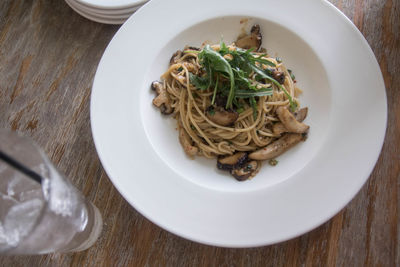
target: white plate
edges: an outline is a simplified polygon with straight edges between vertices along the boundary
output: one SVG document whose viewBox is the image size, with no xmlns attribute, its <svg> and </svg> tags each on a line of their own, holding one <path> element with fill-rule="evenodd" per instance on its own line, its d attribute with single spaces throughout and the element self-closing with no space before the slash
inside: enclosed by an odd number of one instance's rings
<svg viewBox="0 0 400 267">
<path fill-rule="evenodd" d="M 149 0 L 75 0 L 78 2 L 89 7 L 91 7 L 103 9 L 123 9 L 128 8 L 134 6 L 141 5 L 147 2 Z"/>
<path fill-rule="evenodd" d="M 82 16 L 90 20 L 101 23 L 108 24 L 122 24 L 128 19 L 131 14 L 121 15 L 105 15 L 95 14 L 89 13 L 83 10 L 76 6 L 75 3 L 69 0 L 65 0 L 68 5 L 76 12 Z"/>
<path fill-rule="evenodd" d="M 90 14 L 101 16 L 126 16 L 128 17 L 140 7 L 142 6 L 141 4 L 130 7 L 129 7 L 122 9 L 104 9 L 96 8 L 81 4 L 79 1 L 75 0 L 65 0 L 67 1 L 75 7 L 81 11 Z"/>
<path fill-rule="evenodd" d="M 224 0 L 219 1 L 203 0 L 199 6 L 198 1 L 152 0 L 135 13 L 120 29 L 107 48 L 101 60 L 95 77 L 91 99 L 91 122 L 94 141 L 101 161 L 112 182 L 127 201 L 142 214 L 161 227 L 180 236 L 202 243 L 230 247 L 247 247 L 271 244 L 298 236 L 322 224 L 343 208 L 357 193 L 368 178 L 379 155 L 385 134 L 387 113 L 385 88 L 380 70 L 372 51 L 359 31 L 340 11 L 326 1 L 255 0 L 246 3 Z M 230 176 L 216 170 L 216 162 L 199 157 L 192 161 L 186 157 L 178 141 L 175 120 L 162 115 L 151 103 L 154 96 L 149 84 L 166 70 L 172 53 L 188 44 L 198 46 L 205 41 L 219 42 L 222 35 L 226 42 L 233 41 L 243 27 L 250 28 L 253 23 L 260 24 L 263 36 L 263 46 L 282 57 L 287 66 L 293 70 L 304 93 L 301 99 L 302 105 L 310 107 L 306 122 L 311 126 L 308 140 L 279 157 L 279 164 L 274 168 L 265 163 L 259 174 L 250 181 L 238 182 Z M 248 23 L 239 24 L 241 18 L 252 18 Z"/>
</svg>

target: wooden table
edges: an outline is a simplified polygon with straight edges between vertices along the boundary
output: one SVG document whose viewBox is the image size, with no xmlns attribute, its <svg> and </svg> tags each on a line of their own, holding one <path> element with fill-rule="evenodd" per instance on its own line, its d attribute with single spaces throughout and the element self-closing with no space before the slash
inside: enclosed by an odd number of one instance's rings
<svg viewBox="0 0 400 267">
<path fill-rule="evenodd" d="M 400 0 L 330 0 L 351 19 L 363 34 L 372 48 L 379 62 L 385 81 L 388 100 L 388 126 L 383 150 L 368 182 L 350 203 L 331 220 L 307 234 L 280 244 L 252 249 L 230 249 L 213 247 L 199 244 L 183 239 L 161 229 L 146 219 L 131 207 L 118 193 L 103 170 L 96 153 L 91 134 L 89 112 L 89 102 L 93 78 L 99 61 L 106 46 L 119 27 L 94 23 L 80 16 L 70 9 L 63 0 L 1 0 L 0 5 L 0 127 L 18 131 L 30 136 L 42 146 L 59 169 L 72 179 L 73 183 L 101 210 L 104 220 L 104 230 L 98 242 L 87 251 L 67 254 L 53 254 L 42 256 L 0 256 L 0 266 L 164 266 L 237 266 L 299 266 L 391 266 L 400 265 L 399 227 L 400 177 Z"/>
</svg>

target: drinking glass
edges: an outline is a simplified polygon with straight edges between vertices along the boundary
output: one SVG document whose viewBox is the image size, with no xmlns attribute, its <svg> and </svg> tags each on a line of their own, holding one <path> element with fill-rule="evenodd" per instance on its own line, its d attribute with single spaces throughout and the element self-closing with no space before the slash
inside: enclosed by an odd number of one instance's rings
<svg viewBox="0 0 400 267">
<path fill-rule="evenodd" d="M 7 254 L 41 254 L 55 252 L 69 252 L 85 250 L 94 244 L 102 231 L 102 218 L 99 211 L 90 201 L 86 200 L 78 190 L 62 175 L 55 168 L 42 150 L 30 139 L 9 131 L 0 129 L 0 152 L 8 156 L 27 170 L 40 177 L 37 181 L 19 169 L 0 159 L 0 253 Z"/>
</svg>

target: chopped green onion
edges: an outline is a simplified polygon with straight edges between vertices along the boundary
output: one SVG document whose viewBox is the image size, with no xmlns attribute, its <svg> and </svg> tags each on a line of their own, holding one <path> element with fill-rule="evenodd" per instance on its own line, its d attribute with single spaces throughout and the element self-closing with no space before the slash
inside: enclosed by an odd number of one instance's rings
<svg viewBox="0 0 400 267">
<path fill-rule="evenodd" d="M 240 113 L 244 112 L 244 108 L 242 107 L 239 108 L 235 111 L 240 114 Z"/>
<path fill-rule="evenodd" d="M 296 78 L 291 69 L 288 69 L 288 73 L 289 73 L 292 80 L 294 81 Z"/>
<path fill-rule="evenodd" d="M 279 162 L 275 159 L 271 159 L 270 158 L 269 163 L 271 166 L 276 166 L 278 163 Z"/>
<path fill-rule="evenodd" d="M 251 97 L 250 98 L 250 103 L 252 107 L 253 111 L 253 117 L 255 121 L 257 117 L 257 104 L 254 96 L 253 96 Z"/>
</svg>

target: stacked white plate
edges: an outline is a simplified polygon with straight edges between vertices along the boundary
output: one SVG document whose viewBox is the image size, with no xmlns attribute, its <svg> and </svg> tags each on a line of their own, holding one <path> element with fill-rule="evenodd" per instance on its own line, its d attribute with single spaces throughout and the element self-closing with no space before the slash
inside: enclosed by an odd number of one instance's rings
<svg viewBox="0 0 400 267">
<path fill-rule="evenodd" d="M 70 7 L 75 11 L 81 15 L 86 18 L 100 23 L 111 24 L 122 24 L 139 8 L 149 0 L 65 0 Z"/>
</svg>

